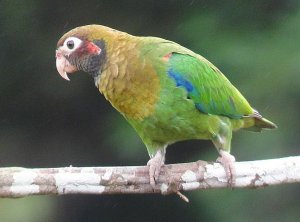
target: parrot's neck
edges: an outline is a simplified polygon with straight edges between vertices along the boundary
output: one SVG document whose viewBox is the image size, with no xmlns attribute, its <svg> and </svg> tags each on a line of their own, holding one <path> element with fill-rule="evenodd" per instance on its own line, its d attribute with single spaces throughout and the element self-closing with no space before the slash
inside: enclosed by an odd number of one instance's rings
<svg viewBox="0 0 300 222">
<path fill-rule="evenodd" d="M 154 112 L 155 105 L 158 99 L 158 94 L 152 92 L 159 92 L 160 84 L 157 75 L 151 63 L 147 62 L 146 58 L 140 55 L 140 48 L 141 44 L 140 39 L 129 35 L 122 35 L 110 42 L 106 42 L 107 50 L 107 58 L 100 75 L 94 77 L 96 87 L 98 87 L 100 91 L 111 104 L 128 119 L 142 120 Z"/>
<path fill-rule="evenodd" d="M 100 91 L 105 92 L 107 88 L 101 88 L 101 84 L 103 87 L 103 81 L 105 82 L 104 85 L 106 85 L 106 81 L 111 81 L 119 76 L 124 76 L 128 74 L 127 66 L 131 61 L 137 59 L 138 55 L 136 48 L 138 47 L 138 41 L 132 36 L 125 33 L 120 32 L 121 34 L 117 35 L 109 30 L 109 32 L 102 36 L 101 40 L 94 40 L 93 42 L 102 50 L 97 61 L 91 63 L 96 65 L 96 67 L 87 72 L 94 78 L 96 87 L 100 88 Z"/>
<path fill-rule="evenodd" d="M 86 71 L 94 78 L 96 87 L 100 88 L 100 83 L 102 79 L 101 77 L 103 73 L 109 72 L 116 67 L 116 72 L 124 75 L 125 71 L 123 66 L 127 64 L 127 59 L 131 57 L 132 52 L 136 47 L 138 43 L 137 41 L 131 41 L 136 38 L 126 33 L 120 32 L 103 26 L 101 27 L 102 31 L 98 37 L 95 33 L 93 43 L 97 45 L 101 49 L 101 53 L 97 56 L 91 57 L 89 62 L 91 65 L 90 69 Z M 118 70 L 119 67 L 123 70 Z"/>
</svg>

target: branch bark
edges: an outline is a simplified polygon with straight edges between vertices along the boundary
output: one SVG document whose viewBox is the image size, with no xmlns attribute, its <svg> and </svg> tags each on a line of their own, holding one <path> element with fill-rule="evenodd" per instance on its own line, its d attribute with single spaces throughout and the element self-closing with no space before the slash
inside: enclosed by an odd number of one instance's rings
<svg viewBox="0 0 300 222">
<path fill-rule="evenodd" d="M 22 197 L 32 195 L 41 195 L 56 194 L 60 195 L 73 194 L 132 194 L 155 193 L 167 194 L 179 191 L 185 191 L 215 188 L 227 188 L 227 179 L 223 167 L 218 163 L 211 163 L 203 161 L 196 162 L 165 165 L 162 169 L 159 179 L 154 189 L 149 184 L 148 166 L 102 167 L 79 167 L 51 168 L 41 168 L 33 169 L 13 167 L 0 168 L 0 197 Z M 289 157 L 277 159 L 243 162 L 235 162 L 236 174 L 236 181 L 233 188 L 254 188 L 289 183 L 300 183 L 300 156 L 297 157 Z"/>
</svg>

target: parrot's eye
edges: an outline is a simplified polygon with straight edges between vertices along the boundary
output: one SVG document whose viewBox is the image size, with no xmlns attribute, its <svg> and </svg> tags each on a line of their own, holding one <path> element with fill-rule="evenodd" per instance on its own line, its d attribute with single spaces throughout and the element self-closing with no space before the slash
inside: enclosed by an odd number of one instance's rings
<svg viewBox="0 0 300 222">
<path fill-rule="evenodd" d="M 74 42 L 75 41 L 71 40 L 67 42 L 67 46 L 69 49 L 73 49 L 74 47 Z"/>
<path fill-rule="evenodd" d="M 83 41 L 78 38 L 74 37 L 68 37 L 64 42 L 63 46 L 65 49 L 65 50 L 70 52 L 70 53 L 75 50 L 81 45 L 82 42 Z"/>
</svg>

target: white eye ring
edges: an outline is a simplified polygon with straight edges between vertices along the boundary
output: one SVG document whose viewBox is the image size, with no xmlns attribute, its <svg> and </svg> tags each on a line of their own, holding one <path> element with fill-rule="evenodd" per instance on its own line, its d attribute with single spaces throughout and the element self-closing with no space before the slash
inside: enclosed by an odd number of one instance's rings
<svg viewBox="0 0 300 222">
<path fill-rule="evenodd" d="M 64 42 L 63 47 L 65 51 L 70 53 L 74 51 L 81 45 L 82 41 L 82 40 L 76 37 L 68 37 Z"/>
</svg>

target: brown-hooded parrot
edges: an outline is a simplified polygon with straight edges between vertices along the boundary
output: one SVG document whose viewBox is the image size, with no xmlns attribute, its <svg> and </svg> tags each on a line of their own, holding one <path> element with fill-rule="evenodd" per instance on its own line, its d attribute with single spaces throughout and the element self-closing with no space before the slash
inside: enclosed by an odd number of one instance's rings
<svg viewBox="0 0 300 222">
<path fill-rule="evenodd" d="M 230 82 L 220 70 L 202 56 L 174 42 L 156 37 L 138 37 L 107 27 L 99 25 L 88 25 L 73 29 L 62 36 L 57 44 L 56 57 L 56 64 L 58 72 L 64 79 L 69 80 L 67 73 L 72 73 L 81 70 L 92 76 L 96 86 L 115 109 L 119 111 L 136 131 L 144 143 L 150 156 L 148 163 L 149 167 L 150 184 L 154 186 L 158 178 L 161 167 L 164 163 L 167 146 L 178 141 L 197 139 L 211 140 L 219 152 L 220 156 L 217 160 L 223 165 L 230 184 L 234 183 L 234 164 L 235 158 L 230 154 L 232 134 L 233 131 L 244 128 L 254 131 L 260 131 L 265 128 L 276 128 L 275 124 L 262 117 L 247 101 L 242 95 Z"/>
</svg>

